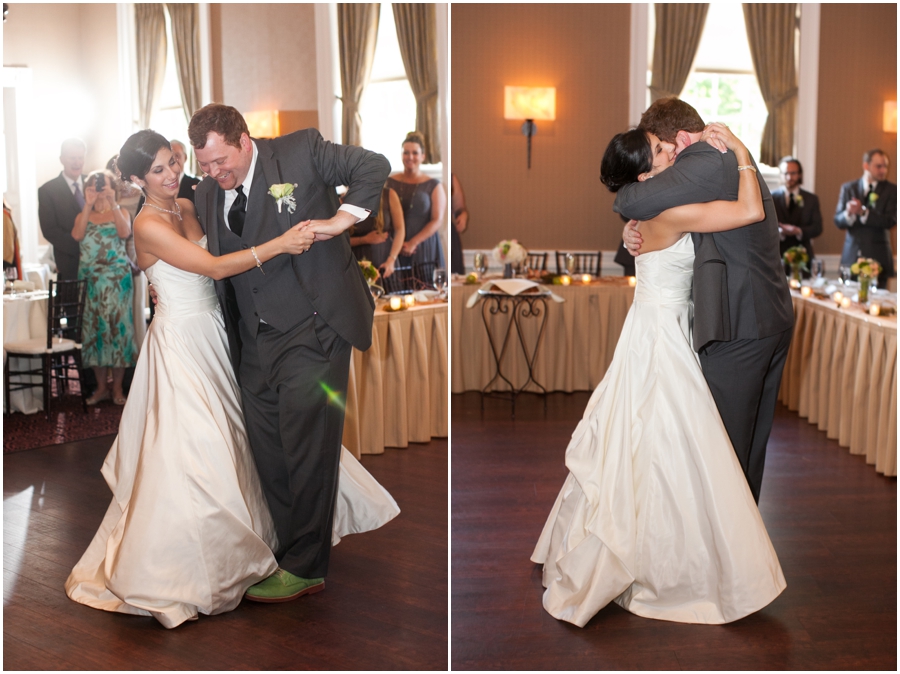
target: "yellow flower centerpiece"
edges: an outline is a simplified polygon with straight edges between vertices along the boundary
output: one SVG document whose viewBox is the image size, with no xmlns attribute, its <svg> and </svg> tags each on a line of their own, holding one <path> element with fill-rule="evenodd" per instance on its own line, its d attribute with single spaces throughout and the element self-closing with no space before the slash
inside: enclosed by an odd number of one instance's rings
<svg viewBox="0 0 900 674">
<path fill-rule="evenodd" d="M 801 270 L 808 270 L 807 265 L 809 261 L 809 256 L 808 252 L 804 246 L 800 245 L 789 248 L 784 252 L 783 257 L 784 263 L 790 266 L 793 279 L 799 282 L 801 278 Z"/>
<path fill-rule="evenodd" d="M 868 302 L 868 291 L 871 280 L 877 278 L 881 271 L 880 263 L 873 259 L 860 257 L 851 267 L 851 273 L 858 275 L 859 285 L 858 301 L 862 304 Z"/>
</svg>

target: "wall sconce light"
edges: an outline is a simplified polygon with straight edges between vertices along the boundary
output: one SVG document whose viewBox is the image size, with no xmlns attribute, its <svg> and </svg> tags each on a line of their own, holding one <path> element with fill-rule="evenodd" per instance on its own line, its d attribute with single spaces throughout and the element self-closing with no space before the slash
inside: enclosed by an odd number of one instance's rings
<svg viewBox="0 0 900 674">
<path fill-rule="evenodd" d="M 251 138 L 271 139 L 281 136 L 280 129 L 280 115 L 278 110 L 268 110 L 266 111 L 260 111 L 244 113 L 243 115 L 247 123 Z"/>
<path fill-rule="evenodd" d="M 504 118 L 508 120 L 525 120 L 522 126 L 522 132 L 527 138 L 527 146 L 528 166 L 530 170 L 531 158 L 531 138 L 538 131 L 534 120 L 555 120 L 555 87 L 522 87 L 506 86 L 504 94 Z"/>
<path fill-rule="evenodd" d="M 897 133 L 897 103 L 895 99 L 894 101 L 885 101 L 883 107 L 883 131 L 887 133 Z"/>
</svg>

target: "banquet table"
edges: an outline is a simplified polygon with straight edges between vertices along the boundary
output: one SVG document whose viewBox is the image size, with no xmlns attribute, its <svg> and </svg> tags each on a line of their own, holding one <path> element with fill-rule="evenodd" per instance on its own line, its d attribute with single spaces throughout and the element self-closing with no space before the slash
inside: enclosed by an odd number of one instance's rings
<svg viewBox="0 0 900 674">
<path fill-rule="evenodd" d="M 533 378 L 548 391 L 592 390 L 602 379 L 611 361 L 628 311 L 633 300 L 634 290 L 625 277 L 601 277 L 585 285 L 578 279 L 568 286 L 546 286 L 564 302 L 547 301 L 546 323 L 538 345 L 533 367 Z M 496 369 L 480 303 L 466 309 L 467 301 L 482 285 L 455 283 L 451 286 L 452 362 L 452 393 L 481 390 L 495 377 Z M 517 388 L 522 386 L 530 374 L 524 350 L 511 342 L 501 363 L 503 372 Z M 538 320 L 521 320 L 523 335 L 528 349 L 537 342 L 540 325 Z M 510 315 L 497 314 L 489 317 L 491 333 L 497 335 L 505 334 Z M 491 390 L 508 390 L 508 386 L 499 377 Z M 529 385 L 528 390 L 539 392 L 539 388 Z"/>
<path fill-rule="evenodd" d="M 425 443 L 436 437 L 448 437 L 448 427 L 447 302 L 435 302 L 396 312 L 386 311 L 383 306 L 375 310 L 372 346 L 366 352 L 352 351 L 346 406 L 343 443 L 354 455 L 383 453 L 386 447 L 406 447 L 411 443 Z M 4 295 L 4 343 L 46 335 L 47 292 Z M 12 409 L 28 414 L 43 410 L 42 393 L 40 388 L 12 393 Z"/>
<path fill-rule="evenodd" d="M 372 346 L 365 352 L 352 351 L 343 436 L 343 444 L 358 458 L 363 454 L 381 454 L 386 447 L 405 448 L 411 443 L 427 443 L 434 437 L 448 437 L 448 425 L 447 302 L 420 304 L 408 309 L 392 312 L 385 309 L 381 300 L 374 317 Z"/>
<path fill-rule="evenodd" d="M 48 293 L 44 290 L 24 293 L 5 294 L 3 298 L 3 343 L 39 338 L 46 338 L 47 328 Z M 11 392 L 9 410 L 30 414 L 43 410 L 43 393 L 41 387 Z M 23 359 L 14 360 L 16 367 L 23 367 Z M 4 366 L 6 359 L 4 351 Z M 6 407 L 4 398 L 4 411 Z"/>
<path fill-rule="evenodd" d="M 897 317 L 872 317 L 855 304 L 843 310 L 830 300 L 804 297 L 792 291 L 795 316 L 794 332 L 783 375 L 779 398 L 790 409 L 797 412 L 853 454 L 864 456 L 867 463 L 875 466 L 877 472 L 889 476 L 897 476 Z"/>
</svg>

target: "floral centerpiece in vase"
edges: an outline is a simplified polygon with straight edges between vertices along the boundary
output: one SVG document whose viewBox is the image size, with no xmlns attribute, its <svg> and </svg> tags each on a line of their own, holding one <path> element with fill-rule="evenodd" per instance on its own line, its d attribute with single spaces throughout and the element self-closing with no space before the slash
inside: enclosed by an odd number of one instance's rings
<svg viewBox="0 0 900 674">
<path fill-rule="evenodd" d="M 801 270 L 808 270 L 809 255 L 807 249 L 801 245 L 788 248 L 783 255 L 783 260 L 791 269 L 791 278 L 799 284 L 801 277 Z"/>
<path fill-rule="evenodd" d="M 367 259 L 357 261 L 359 266 L 374 298 L 377 299 L 384 295 L 384 289 L 375 283 L 380 276 L 378 269 Z"/>
<path fill-rule="evenodd" d="M 859 285 L 858 299 L 861 304 L 868 302 L 868 294 L 870 282 L 878 277 L 881 271 L 880 263 L 873 259 L 860 257 L 851 267 L 851 273 L 858 275 Z"/>
<path fill-rule="evenodd" d="M 493 259 L 504 266 L 504 278 L 511 278 L 514 276 L 513 271 L 513 267 L 519 267 L 527 258 L 527 251 L 516 239 L 500 241 L 492 252 Z"/>
</svg>

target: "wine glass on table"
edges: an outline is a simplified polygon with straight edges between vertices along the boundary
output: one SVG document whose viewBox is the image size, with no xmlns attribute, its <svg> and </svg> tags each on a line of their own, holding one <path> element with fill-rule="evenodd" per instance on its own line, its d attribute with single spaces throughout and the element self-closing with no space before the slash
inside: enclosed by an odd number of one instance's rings
<svg viewBox="0 0 900 674">
<path fill-rule="evenodd" d="M 569 276 L 573 276 L 576 270 L 576 259 L 573 253 L 567 253 L 565 256 L 565 261 L 566 271 Z"/>
<path fill-rule="evenodd" d="M 841 265 L 839 268 L 842 284 L 846 286 L 850 281 L 852 276 L 851 267 L 848 265 Z"/>
<path fill-rule="evenodd" d="M 482 278 L 487 271 L 488 267 L 486 256 L 483 252 L 479 252 L 474 254 L 474 267 L 480 278 Z"/>
<path fill-rule="evenodd" d="M 433 273 L 433 277 L 434 287 L 438 290 L 440 299 L 444 299 L 444 294 L 447 283 L 447 271 L 443 268 L 436 268 Z"/>
<path fill-rule="evenodd" d="M 11 293 L 14 292 L 14 283 L 18 278 L 18 272 L 16 266 L 12 266 L 4 269 L 4 275 L 6 280 L 5 285 L 5 292 Z"/>
</svg>

